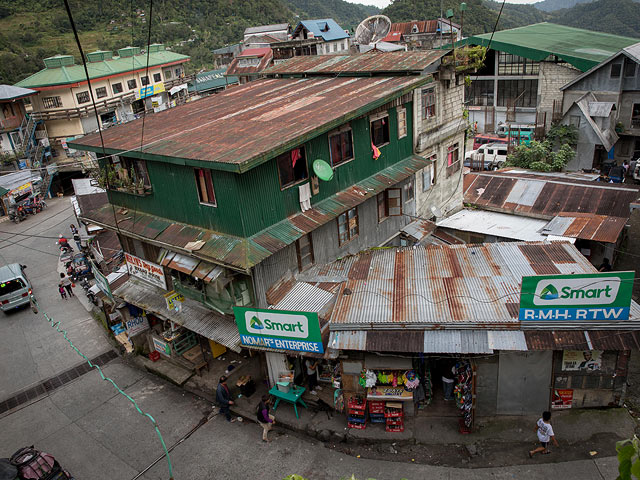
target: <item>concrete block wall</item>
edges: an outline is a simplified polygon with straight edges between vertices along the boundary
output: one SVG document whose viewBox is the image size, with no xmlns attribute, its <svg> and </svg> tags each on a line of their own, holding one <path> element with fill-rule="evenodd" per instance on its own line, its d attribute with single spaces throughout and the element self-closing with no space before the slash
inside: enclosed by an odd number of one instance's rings
<svg viewBox="0 0 640 480">
<path fill-rule="evenodd" d="M 547 116 L 546 121 L 546 129 L 550 126 L 552 117 L 554 100 L 562 102 L 563 96 L 562 87 L 582 73 L 579 70 L 569 64 L 548 62 L 541 62 L 538 86 L 538 112 L 546 112 Z"/>
</svg>

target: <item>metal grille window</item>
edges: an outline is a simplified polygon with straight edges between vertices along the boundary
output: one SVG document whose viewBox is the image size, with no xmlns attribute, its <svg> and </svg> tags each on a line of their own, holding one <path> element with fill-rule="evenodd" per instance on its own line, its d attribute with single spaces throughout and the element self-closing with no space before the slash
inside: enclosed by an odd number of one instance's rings
<svg viewBox="0 0 640 480">
<path fill-rule="evenodd" d="M 621 64 L 617 63 L 615 63 L 611 65 L 610 77 L 613 78 L 619 78 L 621 74 Z"/>
<path fill-rule="evenodd" d="M 137 88 L 137 83 L 135 79 L 132 79 L 127 81 L 127 85 L 129 90 L 132 90 Z"/>
<path fill-rule="evenodd" d="M 388 115 L 377 119 L 370 122 L 371 136 L 371 141 L 376 147 L 380 147 L 385 145 L 389 143 L 390 139 L 389 130 L 389 119 Z"/>
<path fill-rule="evenodd" d="M 284 189 L 291 186 L 308 179 L 308 171 L 306 157 L 304 147 L 298 147 L 277 157 L 277 163 L 281 188 Z"/>
<path fill-rule="evenodd" d="M 107 96 L 107 91 L 106 87 L 100 87 L 95 89 L 96 98 L 103 98 Z"/>
<path fill-rule="evenodd" d="M 78 104 L 81 104 L 86 103 L 90 101 L 90 95 L 88 91 L 83 91 L 85 92 L 80 92 L 76 94 L 76 96 Z"/>
<path fill-rule="evenodd" d="M 52 97 L 44 97 L 42 100 L 43 107 L 46 109 L 55 108 L 59 108 L 63 106 L 62 101 L 60 96 L 56 96 Z"/>
<path fill-rule="evenodd" d="M 334 167 L 353 159 L 354 158 L 353 149 L 353 140 L 352 131 L 350 128 L 329 136 L 331 162 Z"/>
<path fill-rule="evenodd" d="M 337 220 L 338 224 L 338 237 L 340 246 L 350 241 L 359 235 L 359 228 L 357 207 L 355 207 L 340 215 Z"/>
<path fill-rule="evenodd" d="M 632 110 L 631 125 L 632 128 L 640 128 L 640 103 L 634 103 L 633 106 Z"/>
<path fill-rule="evenodd" d="M 531 107 L 535 108 L 537 104 L 537 100 L 538 80 L 498 80 L 497 105 L 502 107 L 506 106 L 510 106 L 511 102 L 515 102 L 515 107 Z"/>
<path fill-rule="evenodd" d="M 112 89 L 114 96 L 123 92 L 123 88 L 122 83 L 116 83 L 112 85 Z"/>
<path fill-rule="evenodd" d="M 447 167 L 446 176 L 449 177 L 454 173 L 460 170 L 459 151 L 458 145 L 457 143 L 448 147 L 447 156 Z"/>
<path fill-rule="evenodd" d="M 141 82 L 142 86 L 146 86 L 149 85 L 149 78 L 148 76 L 145 76 L 141 77 Z"/>
<path fill-rule="evenodd" d="M 477 80 L 471 82 L 471 85 L 465 87 L 465 100 L 468 105 L 475 106 L 492 106 L 494 102 L 494 80 Z"/>
<path fill-rule="evenodd" d="M 162 82 L 161 81 L 161 74 L 159 73 L 155 73 L 153 76 L 154 83 Z"/>
<path fill-rule="evenodd" d="M 296 248 L 299 271 L 301 272 L 309 267 L 314 264 L 313 244 L 312 243 L 311 234 L 306 234 L 301 237 L 296 243 Z"/>
<path fill-rule="evenodd" d="M 216 207 L 217 205 L 211 174 L 211 170 L 196 168 L 194 170 L 200 203 Z"/>
<path fill-rule="evenodd" d="M 539 72 L 539 63 L 516 55 L 500 52 L 499 54 L 498 75 L 537 75 Z"/>
<path fill-rule="evenodd" d="M 403 138 L 407 135 L 407 123 L 406 108 L 397 108 L 398 126 L 398 139 Z"/>
<path fill-rule="evenodd" d="M 435 88 L 431 88 L 422 90 L 422 119 L 428 119 L 432 118 L 436 116 L 436 101 Z"/>
</svg>

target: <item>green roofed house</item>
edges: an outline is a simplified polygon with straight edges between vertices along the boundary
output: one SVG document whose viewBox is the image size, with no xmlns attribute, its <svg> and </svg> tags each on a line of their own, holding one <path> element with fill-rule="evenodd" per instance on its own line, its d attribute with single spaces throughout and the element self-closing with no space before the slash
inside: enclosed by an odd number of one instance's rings
<svg viewBox="0 0 640 480">
<path fill-rule="evenodd" d="M 151 44 L 148 53 L 137 47 L 127 47 L 114 51 L 96 51 L 87 54 L 87 66 L 99 117 L 95 115 L 83 65 L 70 55 L 58 55 L 44 59 L 45 68 L 17 83 L 16 86 L 35 90 L 38 94 L 31 97 L 31 108 L 30 117 L 44 125 L 39 138 L 46 135 L 53 150 L 53 155 L 59 163 L 79 155 L 68 148 L 67 141 L 98 130 L 98 124 L 103 128 L 135 119 L 137 115 L 146 110 L 161 110 L 170 106 L 177 97 L 186 97 L 187 81 L 184 70 L 184 64 L 190 57 L 166 50 L 162 44 Z M 147 74 L 147 55 L 149 68 Z"/>
<path fill-rule="evenodd" d="M 486 55 L 485 67 L 478 72 L 478 76 L 472 76 L 473 82 L 466 90 L 465 98 L 470 110 L 470 121 L 476 123 L 478 132 L 509 131 L 505 123 L 513 125 L 532 127 L 540 134 L 554 121 L 559 121 L 562 116 L 562 86 L 624 48 L 637 42 L 638 39 L 574 28 L 545 22 L 496 32 L 491 39 L 491 33 L 473 36 L 460 41 L 455 45 L 480 45 L 490 48 Z"/>
<path fill-rule="evenodd" d="M 224 90 L 229 86 L 239 84 L 239 77 L 231 75 L 225 76 L 226 68 L 223 68 L 195 74 L 195 78 L 189 81 L 188 88 L 189 94 L 200 95 L 207 95 L 219 92 Z"/>
</svg>

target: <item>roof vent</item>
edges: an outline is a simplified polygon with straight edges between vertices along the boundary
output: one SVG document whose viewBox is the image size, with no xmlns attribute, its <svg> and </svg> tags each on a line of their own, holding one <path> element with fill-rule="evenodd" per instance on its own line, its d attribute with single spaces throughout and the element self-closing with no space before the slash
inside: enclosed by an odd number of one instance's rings
<svg viewBox="0 0 640 480">
<path fill-rule="evenodd" d="M 166 50 L 165 49 L 165 45 L 156 43 L 154 44 L 149 45 L 149 53 L 154 53 L 162 51 Z"/>
<path fill-rule="evenodd" d="M 118 53 L 121 58 L 125 58 L 140 54 L 140 47 L 133 47 L 129 46 L 124 48 L 118 49 Z"/>
<path fill-rule="evenodd" d="M 87 58 L 88 62 L 92 63 L 99 62 L 112 59 L 113 55 L 113 52 L 109 51 L 99 51 L 101 50 L 93 52 L 87 54 Z"/>
<path fill-rule="evenodd" d="M 57 56 L 46 58 L 44 59 L 44 63 L 46 68 L 58 68 L 64 66 L 68 66 L 76 64 L 74 58 L 72 55 L 55 55 Z"/>
</svg>

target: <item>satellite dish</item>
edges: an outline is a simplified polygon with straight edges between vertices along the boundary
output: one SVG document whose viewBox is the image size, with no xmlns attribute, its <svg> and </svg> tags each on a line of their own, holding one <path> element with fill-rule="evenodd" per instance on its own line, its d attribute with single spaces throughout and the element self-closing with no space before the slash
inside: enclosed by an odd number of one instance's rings
<svg viewBox="0 0 640 480">
<path fill-rule="evenodd" d="M 321 180 L 325 181 L 329 181 L 333 178 L 334 172 L 332 168 L 328 163 L 320 159 L 318 159 L 313 162 L 313 168 L 314 172 Z"/>
<path fill-rule="evenodd" d="M 440 208 L 434 205 L 433 207 L 432 205 L 430 209 L 432 213 L 436 218 L 439 218 L 443 216 L 443 214 Z"/>
<path fill-rule="evenodd" d="M 366 45 L 380 41 L 389 34 L 391 27 L 391 21 L 386 15 L 375 15 L 367 18 L 360 23 L 356 29 L 355 38 L 357 43 Z"/>
</svg>

